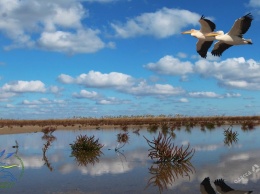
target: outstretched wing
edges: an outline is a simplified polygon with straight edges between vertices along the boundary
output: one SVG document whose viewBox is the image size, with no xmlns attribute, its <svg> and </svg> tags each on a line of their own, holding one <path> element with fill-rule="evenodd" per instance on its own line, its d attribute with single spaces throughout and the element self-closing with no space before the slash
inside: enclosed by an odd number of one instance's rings
<svg viewBox="0 0 260 194">
<path fill-rule="evenodd" d="M 234 45 L 227 44 L 221 41 L 218 41 L 218 42 L 214 44 L 214 47 L 211 53 L 213 56 L 221 56 L 223 52 L 232 46 Z"/>
<path fill-rule="evenodd" d="M 206 58 L 207 56 L 207 52 L 211 45 L 212 45 L 213 41 L 206 41 L 199 39 L 196 45 L 196 49 L 198 54 L 203 58 Z"/>
<path fill-rule="evenodd" d="M 201 26 L 200 30 L 203 34 L 212 32 L 214 31 L 216 27 L 215 23 L 214 23 L 208 19 L 204 19 L 206 18 L 202 15 L 199 21 L 201 25 Z"/>
<path fill-rule="evenodd" d="M 235 190 L 234 189 L 230 187 L 225 183 L 223 179 L 218 179 L 214 181 L 214 183 L 218 192 L 222 193 L 223 192 L 227 192 Z"/>
<path fill-rule="evenodd" d="M 210 183 L 210 179 L 211 178 L 207 177 L 201 182 L 200 186 L 200 190 L 201 194 L 216 194 L 216 193 L 212 187 Z"/>
<path fill-rule="evenodd" d="M 252 19 L 253 21 L 253 17 L 250 12 L 249 14 L 246 15 L 236 20 L 231 29 L 228 33 L 230 35 L 234 36 L 238 36 L 242 38 L 243 34 L 245 34 L 247 32 L 251 25 Z"/>
</svg>

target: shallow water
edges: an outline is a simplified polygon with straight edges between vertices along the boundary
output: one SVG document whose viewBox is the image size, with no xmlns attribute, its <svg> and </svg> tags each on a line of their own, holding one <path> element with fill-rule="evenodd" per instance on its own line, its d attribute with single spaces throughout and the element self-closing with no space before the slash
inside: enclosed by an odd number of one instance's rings
<svg viewBox="0 0 260 194">
<path fill-rule="evenodd" d="M 145 193 L 149 194 L 162 193 L 171 193 L 200 194 L 200 182 L 206 177 L 210 177 L 212 186 L 214 187 L 213 181 L 218 178 L 224 178 L 227 184 L 231 187 L 239 189 L 252 190 L 256 193 L 260 193 L 260 170 L 256 167 L 260 165 L 260 143 L 259 139 L 260 135 L 260 126 L 250 131 L 245 131 L 241 130 L 240 126 L 233 126 L 233 131 L 238 131 L 238 141 L 229 146 L 224 143 L 223 129 L 229 126 L 212 129 L 203 131 L 199 128 L 195 127 L 190 130 L 184 128 L 174 131 L 176 136 L 173 141 L 175 145 L 187 147 L 188 142 L 196 151 L 191 160 L 194 169 L 187 175 L 174 167 L 167 167 L 156 166 L 148 156 L 149 151 L 149 147 L 144 137 L 151 140 L 158 135 L 159 130 L 151 133 L 148 129 L 140 129 L 139 134 L 133 133 L 133 129 L 128 129 L 129 141 L 118 152 L 114 149 L 124 145 L 117 142 L 117 133 L 124 133 L 121 129 L 107 130 L 87 130 L 55 131 L 51 140 L 43 137 L 43 133 L 31 133 L 11 135 L 0 135 L 0 152 L 5 149 L 5 153 L 0 159 L 1 164 L 16 164 L 20 167 L 14 167 L 0 171 L 0 193 L 24 193 L 28 194 L 41 193 L 72 193 L 79 194 L 83 193 L 94 194 L 110 194 Z M 71 148 L 69 144 L 74 142 L 79 134 L 91 136 L 94 135 L 104 147 L 101 150 L 103 153 L 94 164 L 80 165 L 76 158 L 71 156 Z M 50 144 L 44 155 L 42 150 L 49 140 Z M 13 156 L 5 159 L 6 153 L 12 153 L 17 152 Z M 12 174 L 15 180 L 11 180 L 7 173 Z M 12 148 L 16 145 L 15 141 L 18 141 L 19 148 Z M 152 171 L 151 167 L 156 170 L 157 174 Z M 8 182 L 10 188 L 2 188 L 9 186 L 5 183 Z M 243 179 L 238 178 L 244 175 Z"/>
</svg>

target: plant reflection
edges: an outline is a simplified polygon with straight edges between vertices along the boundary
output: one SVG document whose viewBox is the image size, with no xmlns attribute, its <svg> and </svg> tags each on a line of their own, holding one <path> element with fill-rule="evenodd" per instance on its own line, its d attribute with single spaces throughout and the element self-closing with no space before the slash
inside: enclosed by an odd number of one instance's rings
<svg viewBox="0 0 260 194">
<path fill-rule="evenodd" d="M 44 133 L 44 136 L 43 134 L 42 139 L 46 141 L 46 142 L 43 146 L 42 150 L 43 152 L 43 156 L 42 160 L 46 163 L 43 164 L 46 165 L 50 171 L 53 171 L 53 166 L 52 168 L 51 164 L 48 159 L 46 155 L 46 152 L 49 148 L 53 142 L 54 141 L 57 139 L 56 137 L 51 134 L 53 133 L 48 134 L 50 133 Z"/>
<path fill-rule="evenodd" d="M 55 142 L 56 138 L 53 134 L 53 132 L 57 129 L 54 127 L 46 127 L 42 129 L 42 132 L 45 134 L 42 136 L 42 140 L 44 140 L 48 143 L 49 141 L 50 145 L 54 140 Z"/>
<path fill-rule="evenodd" d="M 172 142 L 172 136 L 163 136 L 161 132 L 159 132 L 158 137 L 153 139 L 152 141 L 149 140 L 144 136 L 147 142 L 150 147 L 148 156 L 156 162 L 154 163 L 162 163 L 169 162 L 174 164 L 178 164 L 186 162 L 189 162 L 190 160 L 193 156 L 195 152 L 195 149 L 190 149 L 190 145 L 189 143 L 186 149 L 183 148 L 183 144 L 181 147 L 175 146 Z"/>
<path fill-rule="evenodd" d="M 99 162 L 99 158 L 102 154 L 102 152 L 100 151 L 87 151 L 81 150 L 83 151 L 73 152 L 72 151 L 72 156 L 74 156 L 76 160 L 78 165 L 81 166 L 87 166 L 87 164 L 91 164 L 94 165 L 94 164 Z"/>
<path fill-rule="evenodd" d="M 85 135 L 79 135 L 76 140 L 73 144 L 70 144 L 72 149 L 72 150 L 71 156 L 74 156 L 79 166 L 87 166 L 85 165 L 90 164 L 94 165 L 94 164 L 99 162 L 99 158 L 103 153 L 101 152 L 101 148 L 104 146 L 99 143 L 99 139 L 94 139 L 95 137 L 93 136 L 89 137 Z"/>
<path fill-rule="evenodd" d="M 120 143 L 124 143 L 125 144 L 129 142 L 129 137 L 128 132 L 124 132 L 126 133 L 121 133 L 117 134 L 117 142 Z"/>
<path fill-rule="evenodd" d="M 188 176 L 190 179 L 190 173 L 193 173 L 195 170 L 190 161 L 193 156 L 195 152 L 195 149 L 190 149 L 189 143 L 185 150 L 182 145 L 181 147 L 175 146 L 172 142 L 172 136 L 168 136 L 164 135 L 160 132 L 159 132 L 158 136 L 151 141 L 144 137 L 150 147 L 148 156 L 155 161 L 149 169 L 149 173 L 153 175 L 149 180 L 147 186 L 153 185 L 158 186 L 160 193 L 165 189 L 167 189 L 167 185 L 172 185 L 174 181 L 180 177 L 178 176 Z"/>
<path fill-rule="evenodd" d="M 118 133 L 117 136 L 117 140 L 118 144 L 117 145 L 114 149 L 114 150 L 116 153 L 120 158 L 120 159 L 123 167 L 123 161 L 121 157 L 122 156 L 124 157 L 125 161 L 127 161 L 125 156 L 122 152 L 125 150 L 121 150 L 126 144 L 127 143 L 129 142 L 129 136 L 128 132 L 124 132 L 126 133 Z M 119 144 L 124 143 L 121 145 Z M 107 149 L 110 150 L 112 149 Z"/>
<path fill-rule="evenodd" d="M 166 163 L 162 163 L 154 164 L 149 168 L 149 172 L 152 176 L 148 181 L 146 188 L 152 185 L 153 186 L 157 186 L 159 190 L 159 191 L 161 194 L 164 189 L 168 189 L 169 186 L 173 185 L 173 184 L 179 177 L 183 177 L 185 176 L 189 177 L 189 181 L 190 179 L 190 174 L 196 171 L 195 170 L 195 169 L 189 161 L 187 162 L 182 163 L 178 164 L 173 164 L 168 162 Z"/>
<path fill-rule="evenodd" d="M 156 133 L 159 128 L 159 125 L 157 124 L 149 124 L 148 128 L 147 126 L 147 131 L 151 133 Z"/>
<path fill-rule="evenodd" d="M 241 124 L 241 129 L 244 131 L 248 131 L 256 129 L 255 128 L 255 123 L 251 121 L 246 121 Z"/>
<path fill-rule="evenodd" d="M 134 133 L 138 136 L 140 136 L 140 132 L 139 134 L 140 128 L 137 129 L 132 132 Z"/>
<path fill-rule="evenodd" d="M 52 168 L 51 164 L 48 159 L 46 155 L 46 152 L 51 144 L 50 141 L 47 141 L 47 143 L 43 145 L 45 146 L 42 148 L 43 152 L 43 156 L 42 160 L 46 163 L 43 164 L 46 165 L 50 171 L 53 171 L 53 166 Z"/>
<path fill-rule="evenodd" d="M 237 143 L 238 139 L 237 137 L 238 135 L 237 131 L 232 131 L 232 126 L 230 127 L 229 128 L 224 130 L 224 136 L 225 136 L 224 140 L 224 144 L 228 146 L 230 146 L 234 143 Z"/>
</svg>

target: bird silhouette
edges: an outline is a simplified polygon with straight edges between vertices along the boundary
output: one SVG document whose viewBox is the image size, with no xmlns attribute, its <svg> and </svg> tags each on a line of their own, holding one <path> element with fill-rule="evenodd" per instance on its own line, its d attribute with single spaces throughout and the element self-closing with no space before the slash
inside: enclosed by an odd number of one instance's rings
<svg viewBox="0 0 260 194">
<path fill-rule="evenodd" d="M 253 192 L 254 191 L 246 191 L 240 190 L 236 190 L 230 187 L 225 183 L 223 179 L 218 179 L 214 181 L 214 183 L 216 187 L 216 189 L 219 193 L 224 194 L 249 194 Z"/>
<path fill-rule="evenodd" d="M 252 45 L 253 43 L 251 39 L 244 39 L 243 36 L 248 30 L 250 28 L 252 20 L 253 20 L 253 17 L 250 12 L 249 14 L 245 15 L 244 16 L 237 19 L 228 33 L 225 34 L 223 31 L 212 32 L 205 35 L 206 37 L 209 36 L 215 36 L 215 39 L 219 41 L 218 42 L 214 44 L 214 47 L 211 53 L 214 56 L 221 56 L 223 52 L 229 48 L 234 45 L 243 45 L 247 44 Z"/>
<path fill-rule="evenodd" d="M 200 25 L 201 25 L 201 29 L 199 30 L 192 29 L 188 31 L 182 32 L 182 34 L 192 34 L 190 35 L 198 39 L 197 43 L 196 44 L 196 48 L 197 52 L 202 58 L 206 58 L 207 56 L 207 52 L 210 47 L 215 39 L 215 36 L 214 38 L 216 32 L 212 32 L 214 31 L 216 27 L 215 23 L 214 23 L 208 19 L 207 19 L 202 15 L 199 21 Z M 212 36 L 207 36 L 205 35 L 209 33 L 209 34 L 212 33 Z"/>
<path fill-rule="evenodd" d="M 211 187 L 210 179 L 211 178 L 207 177 L 201 182 L 200 186 L 200 190 L 201 194 L 216 194 L 216 193 L 212 186 Z"/>
<path fill-rule="evenodd" d="M 218 179 L 214 181 L 214 184 L 218 193 L 223 194 L 249 194 L 253 192 L 254 191 L 250 191 L 236 190 L 230 187 L 225 183 L 223 179 Z M 209 176 L 208 178 L 207 176 L 200 184 L 200 190 L 201 194 L 216 194 L 216 192 L 211 185 Z"/>
</svg>

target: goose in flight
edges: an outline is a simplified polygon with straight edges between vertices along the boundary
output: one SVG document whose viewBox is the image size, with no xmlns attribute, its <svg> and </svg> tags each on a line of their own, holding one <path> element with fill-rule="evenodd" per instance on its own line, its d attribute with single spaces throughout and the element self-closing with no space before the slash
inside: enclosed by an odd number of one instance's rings
<svg viewBox="0 0 260 194">
<path fill-rule="evenodd" d="M 248 191 L 236 190 L 230 187 L 225 183 L 223 179 L 218 179 L 214 181 L 214 183 L 216 187 L 217 192 L 221 194 L 250 194 L 254 191 Z M 209 176 L 208 178 L 207 176 L 201 183 L 200 186 L 200 190 L 201 194 L 216 194 L 216 192 L 211 185 Z"/>
<path fill-rule="evenodd" d="M 216 187 L 216 189 L 219 193 L 224 194 L 249 194 L 253 192 L 254 191 L 248 191 L 236 190 L 230 187 L 225 183 L 223 179 L 218 179 L 214 181 L 214 183 Z"/>
<path fill-rule="evenodd" d="M 197 52 L 202 58 L 206 58 L 207 56 L 207 52 L 210 47 L 215 39 L 215 37 L 213 36 L 205 36 L 205 35 L 214 31 L 216 27 L 216 26 L 213 22 L 208 19 L 204 19 L 206 18 L 202 15 L 199 21 L 199 22 L 201 26 L 200 30 L 190 29 L 192 30 L 182 32 L 182 34 L 192 34 L 190 35 L 198 39 L 198 40 L 196 44 L 196 48 Z"/>
<path fill-rule="evenodd" d="M 212 55 L 217 56 L 221 56 L 223 52 L 234 45 L 240 45 L 249 44 L 253 44 L 252 40 L 250 39 L 244 39 L 243 36 L 248 30 L 250 28 L 253 18 L 250 12 L 248 14 L 241 17 L 234 22 L 233 26 L 228 33 L 227 32 L 225 35 L 223 31 L 213 32 L 207 34 L 206 37 L 215 37 L 215 39 L 219 41 L 214 44 L 214 47 L 211 53 Z"/>
</svg>

